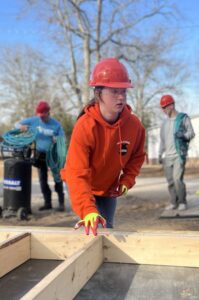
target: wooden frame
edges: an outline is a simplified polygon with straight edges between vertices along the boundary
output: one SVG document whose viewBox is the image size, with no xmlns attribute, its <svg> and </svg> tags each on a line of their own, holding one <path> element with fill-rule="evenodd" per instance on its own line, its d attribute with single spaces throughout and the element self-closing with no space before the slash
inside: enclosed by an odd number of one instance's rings
<svg viewBox="0 0 199 300">
<path fill-rule="evenodd" d="M 67 299 L 73 299 L 81 289 L 102 264 L 104 262 L 112 262 L 136 264 L 144 264 L 174 266 L 199 267 L 199 232 L 133 232 L 129 233 L 115 232 L 111 230 L 100 230 L 98 237 L 86 236 L 83 232 L 75 231 L 69 229 L 46 227 L 0 227 L 0 278 L 29 259 L 51 259 L 62 260 L 64 261 L 60 264 L 25 295 L 21 299 L 25 300 L 32 299 Z M 8 264 L 4 264 L 6 257 L 9 257 Z"/>
</svg>

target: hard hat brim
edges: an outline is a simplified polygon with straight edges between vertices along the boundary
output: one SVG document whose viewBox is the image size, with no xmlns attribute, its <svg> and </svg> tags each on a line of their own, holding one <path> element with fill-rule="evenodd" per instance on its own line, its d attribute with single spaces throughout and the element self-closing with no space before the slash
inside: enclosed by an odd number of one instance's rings
<svg viewBox="0 0 199 300">
<path fill-rule="evenodd" d="M 133 86 L 131 82 L 130 81 L 128 82 L 113 82 L 109 83 L 99 82 L 96 84 L 95 82 L 91 81 L 89 81 L 89 86 L 94 87 L 100 86 L 104 87 L 119 88 L 133 88 Z"/>
</svg>

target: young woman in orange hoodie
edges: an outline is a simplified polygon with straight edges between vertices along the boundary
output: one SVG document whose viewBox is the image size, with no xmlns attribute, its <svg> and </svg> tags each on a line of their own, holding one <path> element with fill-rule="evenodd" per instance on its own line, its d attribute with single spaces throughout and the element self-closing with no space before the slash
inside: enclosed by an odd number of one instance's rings
<svg viewBox="0 0 199 300">
<path fill-rule="evenodd" d="M 75 228 L 79 228 L 83 224 L 87 235 L 91 227 L 94 235 L 97 235 L 97 228 L 99 223 L 108 228 L 112 228 L 116 206 L 117 196 L 126 195 L 128 191 L 135 183 L 135 178 L 139 173 L 145 157 L 144 147 L 145 137 L 145 130 L 138 118 L 132 112 L 131 108 L 126 102 L 126 89 L 132 87 L 127 71 L 124 65 L 114 58 L 108 58 L 99 62 L 94 68 L 89 85 L 94 87 L 94 99 L 84 108 L 75 125 L 72 135 L 65 166 L 61 171 L 61 176 L 63 180 L 67 182 L 73 209 L 80 219 Z"/>
</svg>

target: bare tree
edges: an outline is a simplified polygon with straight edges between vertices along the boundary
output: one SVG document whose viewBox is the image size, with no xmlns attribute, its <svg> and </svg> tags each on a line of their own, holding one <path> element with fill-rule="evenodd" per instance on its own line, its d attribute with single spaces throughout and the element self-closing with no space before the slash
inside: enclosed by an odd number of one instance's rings
<svg viewBox="0 0 199 300">
<path fill-rule="evenodd" d="M 137 47 L 128 47 L 125 52 L 120 55 L 123 59 L 127 61 L 130 68 L 134 87 L 135 87 L 131 93 L 132 104 L 135 112 L 146 126 L 147 128 L 150 124 L 150 115 L 158 111 L 153 107 L 157 106 L 157 98 L 158 100 L 158 109 L 159 107 L 159 99 L 162 94 L 167 93 L 180 94 L 184 84 L 188 78 L 188 72 L 184 62 L 176 57 L 174 50 L 178 39 L 176 34 L 173 34 L 168 37 L 162 28 L 158 28 L 147 40 L 143 41 L 139 39 L 136 42 Z"/>
<path fill-rule="evenodd" d="M 64 87 L 64 79 L 62 75 L 62 71 L 59 66 L 53 65 L 51 66 L 48 60 L 42 55 L 29 47 L 18 47 L 14 49 L 7 48 L 1 53 L 0 60 L 1 61 L 0 68 L 0 84 L 1 88 L 0 92 L 1 104 L 1 114 L 5 116 L 3 119 L 1 116 L 1 133 L 12 128 L 15 122 L 26 117 L 34 115 L 36 103 L 41 99 L 47 100 L 50 104 L 52 109 L 51 110 L 52 115 L 62 123 L 67 139 L 67 143 L 69 143 L 71 133 L 74 122 L 74 118 L 66 111 L 70 111 L 70 106 L 68 106 L 67 96 L 69 97 L 67 91 Z"/>
<path fill-rule="evenodd" d="M 30 48 L 19 47 L 14 49 L 7 48 L 1 53 L 0 62 L 1 60 L 0 68 L 1 72 L 0 79 L 1 86 L 2 88 L 0 92 L 2 108 L 9 110 L 13 122 L 18 119 L 32 115 L 34 112 L 36 102 L 40 99 L 44 98 L 48 98 L 48 85 L 47 70 L 42 57 L 39 53 Z"/>
<path fill-rule="evenodd" d="M 115 56 L 128 63 L 128 69 L 133 79 L 134 85 L 137 89 L 134 89 L 134 107 L 136 112 L 142 120 L 146 119 L 149 120 L 148 112 L 146 111 L 157 95 L 165 90 L 180 87 L 180 82 L 182 75 L 179 71 L 178 60 L 173 56 L 169 56 L 175 41 L 165 33 L 155 32 L 152 36 L 148 37 L 146 30 L 146 22 L 157 17 L 162 21 L 165 17 L 172 19 L 175 13 L 174 9 L 168 6 L 169 0 L 166 4 L 163 0 L 150 1 L 138 0 L 123 0 L 125 1 L 109 0 L 105 1 L 101 0 L 94 1 L 90 0 L 23 0 L 28 6 L 23 10 L 27 13 L 27 8 L 35 12 L 44 34 L 51 39 L 51 45 L 55 50 L 52 56 L 48 58 L 45 62 L 51 70 L 45 77 L 48 78 L 48 84 L 44 79 L 37 81 L 41 84 L 43 81 L 46 86 L 44 96 L 47 92 L 47 97 L 52 104 L 59 102 L 60 105 L 54 105 L 55 112 L 59 106 L 64 111 L 71 111 L 75 109 L 80 109 L 89 99 L 89 91 L 88 84 L 91 68 L 102 57 Z M 40 86 L 34 94 L 33 98 L 36 99 L 40 89 Z M 42 60 L 43 73 L 46 70 L 46 66 Z M 17 97 L 17 90 L 11 97 Z M 32 103 L 36 100 L 31 99 L 28 103 Z M 155 29 L 151 26 L 151 33 Z M 145 26 L 141 26 L 144 22 Z M 21 78 L 23 82 L 23 76 Z"/>
<path fill-rule="evenodd" d="M 126 40 L 131 41 L 131 46 L 136 47 L 135 36 L 136 29 L 142 22 L 157 16 L 163 17 L 172 13 L 164 1 L 160 0 L 152 1 L 143 8 L 146 2 L 142 0 L 125 0 L 121 1 L 113 0 L 106 1 L 100 0 L 95 1 L 89 0 L 46 0 L 42 1 L 36 0 L 25 0 L 31 10 L 35 9 L 38 13 L 38 20 L 42 20 L 42 24 L 47 24 L 46 28 L 57 47 L 58 46 L 67 53 L 67 61 L 64 65 L 65 69 L 65 74 L 69 88 L 76 97 L 77 107 L 80 108 L 89 100 L 89 92 L 88 83 L 92 64 L 96 63 L 100 59 L 105 56 L 113 56 L 114 50 L 116 45 L 123 52 L 126 47 Z M 117 44 L 118 39 L 120 39 L 120 44 Z M 42 10 L 38 8 L 42 6 Z"/>
</svg>

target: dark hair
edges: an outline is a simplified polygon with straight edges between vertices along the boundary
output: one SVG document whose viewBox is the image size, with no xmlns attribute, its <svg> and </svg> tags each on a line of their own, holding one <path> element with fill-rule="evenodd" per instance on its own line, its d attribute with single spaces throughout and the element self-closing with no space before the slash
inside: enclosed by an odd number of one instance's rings
<svg viewBox="0 0 199 300">
<path fill-rule="evenodd" d="M 95 95 L 94 98 L 91 99 L 82 109 L 79 114 L 77 118 L 77 120 L 83 115 L 85 114 L 85 108 L 92 106 L 94 106 L 98 101 L 98 99 L 96 99 Z M 104 87 L 102 86 L 98 86 L 94 88 L 94 93 L 98 91 L 99 92 L 101 92 Z"/>
</svg>

